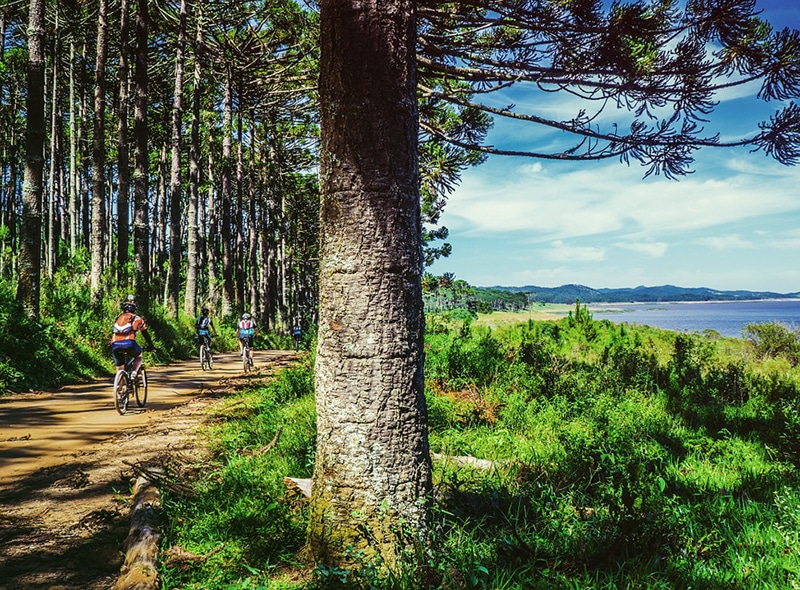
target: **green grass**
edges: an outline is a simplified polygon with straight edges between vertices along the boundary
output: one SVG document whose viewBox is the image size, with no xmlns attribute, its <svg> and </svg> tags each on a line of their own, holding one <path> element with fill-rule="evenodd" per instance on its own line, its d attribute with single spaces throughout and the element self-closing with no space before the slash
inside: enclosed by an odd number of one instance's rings
<svg viewBox="0 0 800 590">
<path fill-rule="evenodd" d="M 377 564 L 365 563 L 353 573 L 311 566 L 304 560 L 305 508 L 282 486 L 283 475 L 310 476 L 313 463 L 314 413 L 311 362 L 282 374 L 276 382 L 231 401 L 210 438 L 214 459 L 192 497 L 167 499 L 171 528 L 166 542 L 199 554 L 225 547 L 202 564 L 183 572 L 164 569 L 164 588 L 309 588 L 652 589 L 682 588 L 727 589 L 800 588 L 800 513 L 798 369 L 780 358 L 762 358 L 746 341 L 619 326 L 580 315 L 556 321 L 528 321 L 495 329 L 467 323 L 435 323 L 426 340 L 426 387 L 431 450 L 446 457 L 434 461 L 435 503 L 430 547 L 412 547 L 399 568 L 379 577 Z M 447 456 L 469 456 L 494 462 L 489 469 L 460 464 Z M 265 455 L 255 452 L 272 441 L 282 427 L 279 444 Z"/>
</svg>

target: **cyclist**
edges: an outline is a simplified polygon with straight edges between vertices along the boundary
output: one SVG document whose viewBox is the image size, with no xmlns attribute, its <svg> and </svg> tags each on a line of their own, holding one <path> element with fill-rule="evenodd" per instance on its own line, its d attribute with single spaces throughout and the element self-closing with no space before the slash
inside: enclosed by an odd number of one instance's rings
<svg viewBox="0 0 800 590">
<path fill-rule="evenodd" d="M 294 348 L 296 351 L 299 350 L 299 346 L 302 335 L 302 331 L 298 321 L 296 322 L 293 327 L 292 333 L 294 342 Z"/>
<path fill-rule="evenodd" d="M 113 356 L 117 371 L 124 370 L 127 356 L 133 356 L 132 376 L 134 380 L 142 364 L 142 350 L 136 341 L 136 335 L 140 330 L 143 334 L 149 348 L 153 349 L 153 344 L 144 319 L 136 314 L 136 305 L 133 300 L 133 296 L 128 296 L 128 300 L 122 304 L 122 312 L 116 319 L 112 330 L 111 347 Z"/>
<path fill-rule="evenodd" d="M 245 348 L 245 344 L 249 344 L 248 353 L 252 360 L 253 339 L 257 331 L 255 324 L 252 319 L 250 314 L 245 312 L 241 316 L 237 329 L 240 348 L 240 356 Z"/>
<path fill-rule="evenodd" d="M 198 317 L 195 323 L 195 327 L 198 344 L 202 344 L 206 340 L 210 349 L 212 343 L 211 332 L 213 331 L 216 336 L 216 331 L 213 322 L 209 316 L 209 311 L 207 308 L 203 308 L 201 312 L 201 316 Z"/>
</svg>

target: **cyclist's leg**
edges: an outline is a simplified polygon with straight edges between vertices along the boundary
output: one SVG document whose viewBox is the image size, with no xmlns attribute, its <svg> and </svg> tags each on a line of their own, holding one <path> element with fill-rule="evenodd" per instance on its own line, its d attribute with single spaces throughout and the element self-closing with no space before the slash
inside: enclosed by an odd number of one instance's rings
<svg viewBox="0 0 800 590">
<path fill-rule="evenodd" d="M 135 356 L 132 368 L 133 372 L 138 372 L 141 367 L 143 360 L 142 354 L 142 350 L 136 342 L 134 342 L 130 349 L 130 354 Z"/>
</svg>

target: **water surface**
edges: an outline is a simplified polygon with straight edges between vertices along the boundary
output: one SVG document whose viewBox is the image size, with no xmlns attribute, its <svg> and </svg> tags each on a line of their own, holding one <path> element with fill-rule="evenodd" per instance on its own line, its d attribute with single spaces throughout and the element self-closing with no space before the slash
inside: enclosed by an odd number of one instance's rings
<svg viewBox="0 0 800 590">
<path fill-rule="evenodd" d="M 595 319 L 607 319 L 613 322 L 645 325 L 677 331 L 694 332 L 713 330 L 725 336 L 740 337 L 746 325 L 752 323 L 781 322 L 793 327 L 800 328 L 800 299 L 743 301 L 727 302 L 687 302 L 610 304 L 589 304 L 588 308 Z"/>
</svg>

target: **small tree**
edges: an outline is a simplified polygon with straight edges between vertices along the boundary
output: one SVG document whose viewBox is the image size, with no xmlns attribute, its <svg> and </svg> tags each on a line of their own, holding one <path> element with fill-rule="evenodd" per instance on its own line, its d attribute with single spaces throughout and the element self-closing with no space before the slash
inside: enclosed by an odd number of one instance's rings
<svg viewBox="0 0 800 590">
<path fill-rule="evenodd" d="M 784 356 L 789 359 L 793 366 L 797 364 L 800 359 L 800 329 L 776 321 L 765 323 L 748 323 L 743 331 L 745 336 L 752 344 L 757 355 L 763 358 L 775 358 L 779 356 Z"/>
</svg>

